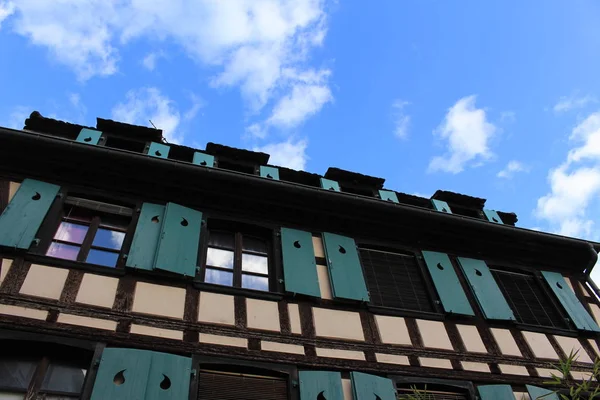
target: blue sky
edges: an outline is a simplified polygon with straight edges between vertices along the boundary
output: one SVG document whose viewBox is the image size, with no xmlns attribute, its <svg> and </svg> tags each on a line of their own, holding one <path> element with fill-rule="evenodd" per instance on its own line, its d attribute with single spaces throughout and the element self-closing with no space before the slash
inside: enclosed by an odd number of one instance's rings
<svg viewBox="0 0 600 400">
<path fill-rule="evenodd" d="M 596 220 L 600 213 L 600 7 L 598 1 L 383 1 L 256 0 L 236 1 L 147 0 L 91 1 L 0 0 L 0 126 L 20 127 L 31 110 L 72 122 L 94 125 L 96 116 L 147 125 L 149 120 L 164 130 L 169 141 L 203 148 L 208 141 L 269 152 L 273 163 L 323 174 L 330 165 L 384 178 L 388 188 L 429 197 L 439 188 L 487 198 L 489 208 L 517 212 L 520 226 L 600 241 Z"/>
</svg>

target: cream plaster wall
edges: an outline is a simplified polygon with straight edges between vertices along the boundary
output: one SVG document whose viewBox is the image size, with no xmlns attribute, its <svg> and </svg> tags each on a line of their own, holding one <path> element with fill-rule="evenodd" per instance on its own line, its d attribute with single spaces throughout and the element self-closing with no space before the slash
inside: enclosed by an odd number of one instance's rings
<svg viewBox="0 0 600 400">
<path fill-rule="evenodd" d="M 275 331 L 280 332 L 280 322 L 277 302 L 252 299 L 246 299 L 247 315 L 247 324 L 248 328 Z"/>
<path fill-rule="evenodd" d="M 284 353 L 297 354 L 304 355 L 304 346 L 268 341 L 261 341 L 261 349 L 265 351 L 280 352 Z"/>
<path fill-rule="evenodd" d="M 313 236 L 312 239 L 315 257 L 324 258 L 325 258 L 325 256 L 322 239 L 321 237 L 317 237 Z"/>
<path fill-rule="evenodd" d="M 465 371 L 483 372 L 490 373 L 490 369 L 488 363 L 472 362 L 462 361 L 461 363 Z"/>
<path fill-rule="evenodd" d="M 110 277 L 86 273 L 83 277 L 79 291 L 76 298 L 76 302 L 86 304 L 108 308 L 112 308 L 116 294 L 119 279 Z"/>
<path fill-rule="evenodd" d="M 404 318 L 389 316 L 375 315 L 375 320 L 382 342 L 388 344 L 411 345 L 410 336 Z"/>
<path fill-rule="evenodd" d="M 0 286 L 6 277 L 11 267 L 13 260 L 11 259 L 3 258 L 2 261 L 0 268 Z"/>
<path fill-rule="evenodd" d="M 182 319 L 184 314 L 185 298 L 185 289 L 181 288 L 147 283 L 143 282 L 137 282 L 135 292 L 132 311 L 145 314 L 157 315 L 167 317 Z"/>
<path fill-rule="evenodd" d="M 235 325 L 235 314 L 234 297 L 229 295 L 219 294 L 207 292 L 201 292 L 199 298 L 198 321 L 203 322 L 227 325 Z"/>
<path fill-rule="evenodd" d="M 344 400 L 354 400 L 352 385 L 351 380 L 349 379 L 342 379 L 342 388 Z"/>
<path fill-rule="evenodd" d="M 522 355 L 515 340 L 510 331 L 506 329 L 496 328 L 491 328 L 492 335 L 493 335 L 503 355 L 516 356 L 522 357 Z"/>
<path fill-rule="evenodd" d="M 117 326 L 117 321 L 82 316 L 64 313 L 60 313 L 57 320 L 58 323 L 81 326 L 105 330 L 115 331 Z"/>
<path fill-rule="evenodd" d="M 300 334 L 302 333 L 301 328 L 301 322 L 300 317 L 299 308 L 298 304 L 288 304 L 288 312 L 290 321 L 291 329 L 291 333 L 296 334 Z"/>
<path fill-rule="evenodd" d="M 422 367 L 452 369 L 452 365 L 449 359 L 430 358 L 420 357 L 419 359 Z"/>
<path fill-rule="evenodd" d="M 321 265 L 316 265 L 319 283 L 321 298 L 326 299 L 333 299 L 333 297 L 330 280 L 329 276 L 329 272 L 327 266 Z"/>
<path fill-rule="evenodd" d="M 131 325 L 130 333 L 156 337 L 172 339 L 177 340 L 183 340 L 183 333 L 182 331 L 166 329 L 136 324 Z"/>
<path fill-rule="evenodd" d="M 416 320 L 421 336 L 423 340 L 423 344 L 425 347 L 449 350 L 454 350 L 443 322 L 438 321 L 420 320 Z"/>
<path fill-rule="evenodd" d="M 534 332 L 530 332 L 524 331 L 523 334 L 526 340 L 534 354 L 536 358 L 558 359 L 558 356 L 545 334 Z"/>
<path fill-rule="evenodd" d="M 16 182 L 11 182 L 13 181 L 9 182 L 9 196 L 8 198 L 9 202 L 10 202 L 16 193 L 19 188 L 21 184 Z"/>
<path fill-rule="evenodd" d="M 360 360 L 365 360 L 365 357 L 362 351 L 341 350 L 337 349 L 323 348 L 316 347 L 316 353 L 318 357 L 333 358 L 345 359 Z"/>
<path fill-rule="evenodd" d="M 355 312 L 335 310 L 313 307 L 313 313 L 316 335 L 321 337 L 338 338 L 353 340 L 363 341 L 364 337 L 359 313 Z"/>
<path fill-rule="evenodd" d="M 505 374 L 519 375 L 528 376 L 529 374 L 526 367 L 522 366 L 513 365 L 505 364 L 498 364 L 499 367 L 502 373 Z"/>
<path fill-rule="evenodd" d="M 214 344 L 219 345 L 238 347 L 247 348 L 247 339 L 243 338 L 239 338 L 227 336 L 215 335 L 212 334 L 200 333 L 199 337 L 199 341 L 202 343 Z"/>
<path fill-rule="evenodd" d="M 57 268 L 34 264 L 33 263 L 30 267 L 24 282 L 20 290 L 20 294 L 29 295 L 57 300 L 60 298 L 62 291 L 68 275 L 69 269 Z"/>
<path fill-rule="evenodd" d="M 472 325 L 457 325 L 457 328 L 468 352 L 483 353 L 487 353 L 486 348 L 478 331 L 477 327 Z"/>
<path fill-rule="evenodd" d="M 572 350 L 573 353 L 577 352 L 577 361 L 587 363 L 592 363 L 592 360 L 577 338 L 558 336 L 554 335 L 555 338 L 559 344 L 564 353 L 568 356 Z"/>
<path fill-rule="evenodd" d="M 407 356 L 400 355 L 396 355 L 380 353 L 375 354 L 377 362 L 392 364 L 405 365 L 411 365 Z"/>
<path fill-rule="evenodd" d="M 17 306 L 8 305 L 4 304 L 0 304 L 0 314 L 7 315 L 16 316 L 26 318 L 41 320 L 46 320 L 48 313 L 46 310 L 42 310 Z"/>
</svg>

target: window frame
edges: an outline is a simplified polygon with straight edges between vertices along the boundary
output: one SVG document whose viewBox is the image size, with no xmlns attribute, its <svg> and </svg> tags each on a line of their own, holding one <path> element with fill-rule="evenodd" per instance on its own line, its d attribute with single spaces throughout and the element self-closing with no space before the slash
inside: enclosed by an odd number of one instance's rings
<svg viewBox="0 0 600 400">
<path fill-rule="evenodd" d="M 283 275 L 281 257 L 281 242 L 278 230 L 278 225 L 265 223 L 259 223 L 253 220 L 237 218 L 217 213 L 205 212 L 203 219 L 203 226 L 198 256 L 198 271 L 194 280 L 194 286 L 202 290 L 232 294 L 243 294 L 249 297 L 267 298 L 277 300 L 282 299 L 284 295 L 283 288 Z M 269 287 L 267 291 L 241 287 L 242 272 L 241 268 L 243 251 L 242 246 L 242 240 L 238 240 L 238 236 L 244 236 L 243 227 L 249 227 L 267 232 L 264 236 L 248 234 L 245 235 L 260 237 L 267 241 L 268 274 L 268 281 Z M 233 286 L 228 286 L 204 282 L 207 265 L 207 254 L 209 246 L 210 229 L 214 231 L 221 231 L 233 233 L 234 239 L 234 265 L 232 269 L 218 268 L 213 269 L 227 271 L 233 273 Z M 218 227 L 209 228 L 210 221 L 215 221 Z M 234 286 L 239 280 L 240 286 Z M 249 273 L 251 275 L 265 275 Z"/>
<path fill-rule="evenodd" d="M 122 275 L 125 271 L 125 256 L 129 251 L 139 216 L 138 210 L 141 203 L 137 201 L 133 201 L 129 198 L 114 196 L 107 196 L 101 192 L 93 190 L 78 190 L 62 187 L 56 199 L 50 208 L 36 235 L 39 239 L 39 243 L 29 248 L 27 259 L 33 261 L 41 261 L 45 263 L 83 269 L 108 274 Z M 130 216 L 125 217 L 130 219 L 127 227 L 119 231 L 125 234 L 115 266 L 111 267 L 98 264 L 89 263 L 85 261 L 91 249 L 95 247 L 102 248 L 97 246 L 93 247 L 92 243 L 100 226 L 100 216 L 95 216 L 89 224 L 84 241 L 79 245 L 80 249 L 76 260 L 61 259 L 46 254 L 61 223 L 65 217 L 65 207 L 69 198 L 77 198 L 101 202 L 93 198 L 101 198 L 103 203 L 117 202 L 116 207 L 120 203 L 126 203 L 130 206 L 120 206 L 124 208 L 130 208 L 132 212 Z"/>
<path fill-rule="evenodd" d="M 416 384 L 444 386 L 447 387 L 451 390 L 457 390 L 466 394 L 469 400 L 473 400 L 477 399 L 475 386 L 472 382 L 468 381 L 431 378 L 426 378 L 406 376 L 396 375 L 391 375 L 387 377 L 392 380 L 394 387 L 397 393 L 397 386 L 399 383 L 404 384 Z"/>
<path fill-rule="evenodd" d="M 438 295 L 424 261 L 419 249 L 385 242 L 357 238 L 355 240 L 358 250 L 359 257 L 363 274 L 367 288 L 370 294 L 371 290 L 367 282 L 365 266 L 361 256 L 361 249 L 365 248 L 375 250 L 408 255 L 412 255 L 415 259 L 419 275 L 423 282 L 426 293 L 432 305 L 434 312 L 427 312 L 415 310 L 375 305 L 371 301 L 367 304 L 367 308 L 379 314 L 387 315 L 416 316 L 427 317 L 427 319 L 442 320 L 447 317 L 444 312 Z"/>
<path fill-rule="evenodd" d="M 288 400 L 300 400 L 298 380 L 298 368 L 294 365 L 265 362 L 258 362 L 239 359 L 227 358 L 194 354 L 192 357 L 192 369 L 197 371 L 193 376 L 191 382 L 189 399 L 198 400 L 199 396 L 198 390 L 200 370 L 207 365 L 215 365 L 217 372 L 219 366 L 229 366 L 235 369 L 236 367 L 240 369 L 251 368 L 260 369 L 266 371 L 272 371 L 273 375 L 287 375 L 288 395 Z"/>
</svg>

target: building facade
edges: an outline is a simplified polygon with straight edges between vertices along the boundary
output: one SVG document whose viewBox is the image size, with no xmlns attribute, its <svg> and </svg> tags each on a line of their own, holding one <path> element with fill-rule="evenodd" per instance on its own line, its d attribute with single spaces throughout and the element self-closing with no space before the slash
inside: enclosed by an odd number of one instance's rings
<svg viewBox="0 0 600 400">
<path fill-rule="evenodd" d="M 438 190 L 430 200 L 384 188 L 385 180 L 331 167 L 324 176 L 269 165 L 269 155 L 210 143 L 202 150 L 165 143 L 159 130 L 99 119 L 93 128 L 53 120 L 33 112 L 22 130 L 0 129 L 0 399 L 158 399 L 389 400 L 402 397 L 415 388 L 427 388 L 433 399 L 517 399 L 541 396 L 555 364 L 573 351 L 578 351 L 571 379 L 588 377 L 599 351 L 600 301 L 589 275 L 596 262 L 600 244 L 515 227 L 516 214 L 484 209 L 484 199 Z M 401 159 L 392 173 L 403 175 Z"/>
</svg>

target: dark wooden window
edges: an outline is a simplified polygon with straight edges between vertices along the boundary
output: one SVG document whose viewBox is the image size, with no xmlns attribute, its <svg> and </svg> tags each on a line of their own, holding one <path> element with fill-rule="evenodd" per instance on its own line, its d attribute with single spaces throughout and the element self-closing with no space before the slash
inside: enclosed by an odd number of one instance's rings
<svg viewBox="0 0 600 400">
<path fill-rule="evenodd" d="M 469 398 L 467 393 L 459 393 L 442 389 L 437 389 L 430 387 L 423 387 L 422 385 L 418 385 L 422 387 L 414 387 L 418 390 L 423 390 L 420 392 L 415 392 L 413 388 L 410 387 L 400 388 L 397 389 L 398 395 L 398 399 L 414 399 L 416 398 L 426 400 L 468 400 Z M 416 396 L 416 393 L 420 393 L 419 397 Z"/>
<path fill-rule="evenodd" d="M 208 221 L 208 244 L 206 250 L 203 279 L 205 283 L 265 291 L 269 291 L 271 284 L 270 279 L 272 267 L 270 260 L 272 231 L 243 224 L 234 224 L 222 221 Z"/>
<path fill-rule="evenodd" d="M 557 328 L 568 328 L 565 321 L 549 297 L 544 290 L 542 284 L 539 279 L 532 275 L 524 273 L 508 271 L 491 268 L 492 273 L 511 308 L 518 322 L 525 324 Z"/>
<path fill-rule="evenodd" d="M 423 272 L 414 255 L 366 248 L 360 248 L 360 255 L 371 300 L 372 305 L 425 312 L 435 312 L 433 305 L 425 283 Z"/>
<path fill-rule="evenodd" d="M 117 136 L 111 136 L 109 135 L 104 146 L 118 149 L 140 153 L 144 152 L 146 144 L 145 142 L 125 139 Z"/>
<path fill-rule="evenodd" d="M 203 400 L 233 400 L 237 399 L 250 400 L 288 400 L 288 378 L 235 372 L 218 371 L 208 370 L 200 370 L 198 381 L 198 399 Z"/>
<path fill-rule="evenodd" d="M 3 349 L 0 359 L 0 398 L 14 399 L 18 398 L 53 399 L 78 399 L 82 389 L 85 378 L 92 356 L 90 352 L 64 346 L 56 346 L 45 343 L 36 343 L 16 341 L 0 341 L 0 345 Z"/>
<path fill-rule="evenodd" d="M 115 267 L 119 258 L 125 235 L 131 221 L 132 209 L 125 207 L 74 197 L 70 197 L 65 200 L 60 221 L 56 227 L 47 249 L 46 255 L 58 258 L 82 262 L 109 267 Z"/>
</svg>

